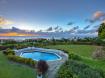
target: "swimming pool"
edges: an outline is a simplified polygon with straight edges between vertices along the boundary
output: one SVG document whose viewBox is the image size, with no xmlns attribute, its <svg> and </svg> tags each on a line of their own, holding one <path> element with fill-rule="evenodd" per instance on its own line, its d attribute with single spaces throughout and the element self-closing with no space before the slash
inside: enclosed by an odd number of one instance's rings
<svg viewBox="0 0 105 78">
<path fill-rule="evenodd" d="M 37 61 L 39 60 L 52 61 L 56 60 L 60 60 L 61 58 L 58 54 L 50 52 L 42 52 L 37 51 L 33 52 L 24 52 L 19 56 L 26 58 L 30 58 Z"/>
</svg>

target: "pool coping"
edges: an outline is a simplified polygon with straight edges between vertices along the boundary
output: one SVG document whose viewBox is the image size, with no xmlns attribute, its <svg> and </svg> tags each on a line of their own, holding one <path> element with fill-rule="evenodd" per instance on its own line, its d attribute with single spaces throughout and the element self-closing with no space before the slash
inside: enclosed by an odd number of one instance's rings
<svg viewBox="0 0 105 78">
<path fill-rule="evenodd" d="M 20 50 L 15 50 L 14 49 L 15 53 L 20 53 L 15 55 L 22 57 L 22 55 L 24 52 L 29 53 L 31 52 L 28 52 L 29 50 L 38 51 L 49 53 L 52 53 L 59 57 L 59 59 L 53 60 L 47 60 L 49 61 L 45 60 L 48 62 L 51 62 L 63 60 L 65 58 L 62 56 L 65 56 L 67 60 L 68 59 L 68 55 L 65 53 L 64 52 L 64 51 L 53 49 L 40 48 L 36 47 L 27 47 L 29 48 L 18 49 Z M 33 60 L 37 61 L 39 60 L 34 59 Z M 24 56 L 24 58 L 25 58 L 25 57 Z"/>
</svg>

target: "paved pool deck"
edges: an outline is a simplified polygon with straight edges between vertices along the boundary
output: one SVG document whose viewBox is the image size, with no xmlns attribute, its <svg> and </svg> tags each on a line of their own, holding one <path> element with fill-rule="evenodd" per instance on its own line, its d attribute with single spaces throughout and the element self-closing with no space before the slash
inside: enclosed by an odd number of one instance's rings
<svg viewBox="0 0 105 78">
<path fill-rule="evenodd" d="M 48 62 L 49 68 L 47 76 L 48 74 L 48 78 L 55 78 L 57 72 L 60 67 L 63 63 L 66 63 L 64 62 L 68 59 L 67 58 L 66 56 L 62 56 L 62 59 L 60 60 L 49 62 L 51 61 Z"/>
</svg>

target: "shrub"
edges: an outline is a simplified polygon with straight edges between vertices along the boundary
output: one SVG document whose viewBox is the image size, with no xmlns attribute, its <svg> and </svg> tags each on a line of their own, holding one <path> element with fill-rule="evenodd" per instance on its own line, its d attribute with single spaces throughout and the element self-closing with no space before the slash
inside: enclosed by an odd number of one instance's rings
<svg viewBox="0 0 105 78">
<path fill-rule="evenodd" d="M 99 47 L 101 48 L 97 48 L 97 49 L 94 53 L 93 51 L 92 57 L 96 59 L 103 59 L 104 61 L 105 57 L 105 54 L 104 47 Z"/>
<path fill-rule="evenodd" d="M 101 71 L 100 73 L 98 70 L 91 68 L 87 65 L 77 61 L 73 60 L 69 60 L 67 63 L 67 64 L 69 67 L 69 68 L 72 72 L 73 73 L 77 75 L 78 75 L 79 78 L 104 78 Z"/>
<path fill-rule="evenodd" d="M 69 52 L 65 50 L 61 49 L 58 50 L 61 50 L 68 54 Z"/>
<path fill-rule="evenodd" d="M 2 52 L 6 55 L 15 55 L 15 52 L 11 49 L 9 48 L 5 50 Z"/>
<path fill-rule="evenodd" d="M 103 50 L 105 51 L 105 46 L 103 46 Z"/>
<path fill-rule="evenodd" d="M 8 47 L 5 46 L 0 45 L 0 50 L 4 50 Z"/>
<path fill-rule="evenodd" d="M 68 68 L 68 66 L 62 65 L 59 70 L 56 76 L 56 78 L 74 78 L 73 76 L 73 72 L 72 74 L 71 72 Z"/>
<path fill-rule="evenodd" d="M 61 66 L 57 74 L 56 78 L 105 78 L 104 75 L 103 71 L 100 70 L 100 71 L 96 69 L 94 69 L 85 64 L 84 64 L 79 61 L 74 60 L 70 60 L 68 61 Z"/>
<path fill-rule="evenodd" d="M 13 55 L 9 55 L 7 56 L 9 60 L 14 61 L 20 63 L 25 64 L 32 67 L 35 67 L 36 62 L 30 58 L 24 58 L 17 56 Z"/>
<path fill-rule="evenodd" d="M 59 49 L 57 50 L 62 50 L 64 52 L 68 54 L 69 58 L 69 59 L 76 60 L 81 60 L 82 59 L 79 55 L 72 53 L 69 52 L 63 49 Z"/>
<path fill-rule="evenodd" d="M 81 60 L 81 57 L 73 53 L 68 53 L 69 57 L 69 59 L 76 60 Z"/>
</svg>

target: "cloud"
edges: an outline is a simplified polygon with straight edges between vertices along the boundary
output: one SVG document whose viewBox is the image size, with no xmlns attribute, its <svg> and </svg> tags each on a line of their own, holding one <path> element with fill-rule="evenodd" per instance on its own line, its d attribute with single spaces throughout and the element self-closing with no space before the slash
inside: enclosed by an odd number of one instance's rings
<svg viewBox="0 0 105 78">
<path fill-rule="evenodd" d="M 97 26 L 93 26 L 93 29 L 99 30 L 97 29 L 101 26 L 99 25 L 95 25 Z"/>
<path fill-rule="evenodd" d="M 90 19 L 87 19 L 85 20 L 91 23 L 95 23 L 97 21 L 101 21 L 105 20 L 105 12 L 100 11 L 96 11 L 92 16 Z"/>
<path fill-rule="evenodd" d="M 50 31 L 57 32 L 62 32 L 63 30 L 61 27 L 57 26 L 55 27 L 50 27 L 45 30 L 45 31 L 52 32 Z"/>
<path fill-rule="evenodd" d="M 59 27 L 56 31 L 55 29 L 55 32 L 63 32 L 63 29 Z"/>
<path fill-rule="evenodd" d="M 58 29 L 62 31 L 64 29 L 60 28 Z"/>
<path fill-rule="evenodd" d="M 13 24 L 13 22 L 2 17 L 0 17 L 0 26 L 9 25 Z"/>
<path fill-rule="evenodd" d="M 56 26 L 54 29 L 55 32 L 62 32 L 63 30 L 60 26 Z"/>
<path fill-rule="evenodd" d="M 78 26 L 71 28 L 69 31 L 69 32 L 74 33 L 75 31 L 75 30 L 79 29 L 79 26 Z"/>
<path fill-rule="evenodd" d="M 59 26 L 57 26 L 53 29 L 58 30 L 59 28 Z"/>
<path fill-rule="evenodd" d="M 89 28 L 90 28 L 91 25 L 88 25 L 83 28 L 85 30 Z"/>
<path fill-rule="evenodd" d="M 52 31 L 53 29 L 54 28 L 50 27 L 45 31 Z"/>
<path fill-rule="evenodd" d="M 71 22 L 67 23 L 67 25 L 73 25 L 74 23 L 75 22 Z"/>
<path fill-rule="evenodd" d="M 86 19 L 85 21 L 91 23 L 92 25 L 95 21 L 96 20 L 90 19 Z"/>
<path fill-rule="evenodd" d="M 105 13 L 101 12 L 102 11 L 98 11 L 93 14 L 93 19 L 95 20 L 102 19 L 100 18 L 105 17 Z"/>
<path fill-rule="evenodd" d="M 79 28 L 79 26 L 78 26 L 72 28 L 75 30 Z"/>
<path fill-rule="evenodd" d="M 97 31 L 97 29 L 91 29 L 89 30 L 79 30 L 75 33 L 82 34 L 86 34 L 91 33 L 89 34 L 93 33 L 96 33 Z"/>
<path fill-rule="evenodd" d="M 99 25 L 95 26 L 93 25 L 96 23 L 105 23 L 105 12 L 100 11 L 96 11 L 96 12 L 92 14 L 91 18 L 84 20 L 87 22 L 89 22 L 89 25 L 85 27 L 84 26 L 84 30 L 85 30 L 91 27 L 94 29 L 92 30 L 96 30 L 96 32 L 99 27 Z M 91 31 L 90 30 L 90 32 L 91 32 Z"/>
<path fill-rule="evenodd" d="M 105 23 L 105 20 L 103 20 L 102 23 Z"/>
</svg>

